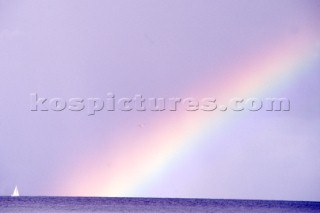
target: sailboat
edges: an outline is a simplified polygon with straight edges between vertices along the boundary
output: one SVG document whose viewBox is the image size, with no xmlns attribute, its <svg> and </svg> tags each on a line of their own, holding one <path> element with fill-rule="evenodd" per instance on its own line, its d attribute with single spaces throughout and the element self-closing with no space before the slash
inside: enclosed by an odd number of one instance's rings
<svg viewBox="0 0 320 213">
<path fill-rule="evenodd" d="M 15 188 L 11 196 L 12 197 L 18 197 L 19 195 L 18 187 L 16 185 Z"/>
</svg>

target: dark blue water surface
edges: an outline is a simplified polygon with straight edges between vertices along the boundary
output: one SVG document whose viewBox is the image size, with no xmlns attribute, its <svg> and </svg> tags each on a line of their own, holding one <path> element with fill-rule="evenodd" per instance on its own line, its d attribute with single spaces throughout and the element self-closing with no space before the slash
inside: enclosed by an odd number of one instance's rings
<svg viewBox="0 0 320 213">
<path fill-rule="evenodd" d="M 162 198 L 106 198 L 72 197 L 0 197 L 0 213 L 8 213 L 27 212 L 25 213 L 54 212 L 64 213 L 73 212 L 149 212 L 242 212 L 306 212 L 315 212 L 320 213 L 320 202 L 275 201 L 247 200 L 233 200 L 199 199 L 184 199 Z"/>
</svg>

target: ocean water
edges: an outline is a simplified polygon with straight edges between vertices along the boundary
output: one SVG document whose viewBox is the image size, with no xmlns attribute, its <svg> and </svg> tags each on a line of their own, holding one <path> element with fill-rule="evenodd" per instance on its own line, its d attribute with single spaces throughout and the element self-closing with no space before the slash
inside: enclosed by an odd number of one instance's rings
<svg viewBox="0 0 320 213">
<path fill-rule="evenodd" d="M 260 213 L 265 212 L 284 212 L 282 213 L 289 212 L 295 213 L 300 212 L 311 212 L 320 213 L 320 202 L 307 202 L 285 201 L 272 201 L 250 200 L 226 200 L 204 199 L 177 199 L 155 198 L 99 198 L 77 197 L 0 197 L 0 213 L 41 213 L 39 212 L 50 213 L 54 212 L 63 213 L 75 212 L 84 213 L 93 212 L 97 213 L 104 212 L 185 212 L 219 212 L 223 213 L 228 212 L 237 212 L 244 213 L 256 212 Z"/>
</svg>

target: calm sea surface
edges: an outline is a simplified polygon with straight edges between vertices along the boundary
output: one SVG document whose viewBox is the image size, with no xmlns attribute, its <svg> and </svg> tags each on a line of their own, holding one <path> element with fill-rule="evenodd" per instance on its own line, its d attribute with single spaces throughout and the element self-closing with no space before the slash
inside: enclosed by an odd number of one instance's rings
<svg viewBox="0 0 320 213">
<path fill-rule="evenodd" d="M 77 212 L 81 213 L 94 212 L 98 213 L 101 212 L 223 212 L 238 212 L 242 213 L 251 212 L 272 212 L 315 212 L 320 213 L 320 202 L 304 202 L 282 201 L 270 201 L 248 200 L 225 200 L 203 199 L 175 199 L 141 198 L 98 198 L 76 197 L 19 197 L 15 198 L 7 197 L 0 197 L 0 213 L 16 213 L 20 212 L 33 213 L 46 213 L 57 212 L 62 213 Z"/>
</svg>

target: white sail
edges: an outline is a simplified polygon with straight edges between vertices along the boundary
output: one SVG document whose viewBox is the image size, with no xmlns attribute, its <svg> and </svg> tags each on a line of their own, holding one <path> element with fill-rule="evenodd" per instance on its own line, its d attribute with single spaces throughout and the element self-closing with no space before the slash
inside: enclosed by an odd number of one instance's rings
<svg viewBox="0 0 320 213">
<path fill-rule="evenodd" d="M 11 196 L 14 197 L 18 197 L 19 195 L 18 187 L 16 185 L 14 191 Z"/>
</svg>

